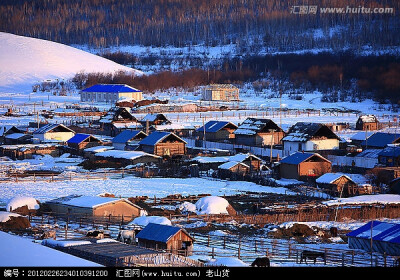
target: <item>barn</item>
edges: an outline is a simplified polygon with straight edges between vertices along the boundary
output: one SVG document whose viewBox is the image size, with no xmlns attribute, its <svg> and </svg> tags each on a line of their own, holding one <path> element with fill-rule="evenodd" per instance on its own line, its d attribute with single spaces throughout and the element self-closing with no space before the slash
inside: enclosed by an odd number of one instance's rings
<svg viewBox="0 0 400 280">
<path fill-rule="evenodd" d="M 238 126 L 228 121 L 209 121 L 203 126 L 197 129 L 196 130 L 196 136 L 200 138 L 198 139 L 203 139 L 209 141 L 226 141 L 234 138 L 235 136 L 234 132 L 238 127 Z"/>
<path fill-rule="evenodd" d="M 107 102 L 114 103 L 121 99 L 132 99 L 137 101 L 142 100 L 142 91 L 127 85 L 123 84 L 97 84 L 85 89 L 80 92 L 81 100 L 83 102 Z"/>
<path fill-rule="evenodd" d="M 348 244 L 349 248 L 354 249 L 359 249 L 364 250 L 368 252 L 375 252 L 388 255 L 395 256 L 400 256 L 400 224 L 391 223 L 378 221 L 370 221 L 356 230 L 352 231 L 347 234 L 348 240 Z"/>
<path fill-rule="evenodd" d="M 279 166 L 280 174 L 281 178 L 301 180 L 307 180 L 311 178 L 316 178 L 326 173 L 331 172 L 332 168 L 332 163 L 328 160 L 317 153 L 306 153 L 298 152 L 293 154 L 282 159 Z"/>
<path fill-rule="evenodd" d="M 232 161 L 228 161 L 218 167 L 220 177 L 223 178 L 233 178 L 239 176 L 245 176 L 249 174 L 250 172 L 250 168 L 248 165 L 241 162 Z"/>
<path fill-rule="evenodd" d="M 64 197 L 52 200 L 45 203 L 55 215 L 66 215 L 80 217 L 99 217 L 110 218 L 117 220 L 129 221 L 136 217 L 141 216 L 144 210 L 139 206 L 134 204 L 126 199 L 109 197 L 91 196 L 80 196 L 73 195 Z"/>
<path fill-rule="evenodd" d="M 184 229 L 179 227 L 159 224 L 153 223 L 149 223 L 146 227 L 141 230 L 136 236 L 138 240 L 138 245 L 142 247 L 154 249 L 159 250 L 165 250 L 172 253 L 184 255 L 191 255 L 192 253 L 194 238 Z"/>
<path fill-rule="evenodd" d="M 38 139 L 42 142 L 49 142 L 56 141 L 65 142 L 70 139 L 75 135 L 75 132 L 71 129 L 62 124 L 47 124 L 33 132 L 33 138 L 37 138 Z"/>
<path fill-rule="evenodd" d="M 377 130 L 379 129 L 379 123 L 375 115 L 364 115 L 359 117 L 356 123 L 356 130 L 362 130 L 366 131 Z"/>
<path fill-rule="evenodd" d="M 147 153 L 153 154 L 159 156 L 167 156 L 171 157 L 176 156 L 181 156 L 186 154 L 186 142 L 172 132 L 167 132 L 155 131 L 141 141 L 139 143 L 139 149 Z"/>
<path fill-rule="evenodd" d="M 285 134 L 283 131 L 276 123 L 269 119 L 252 118 L 248 118 L 242 123 L 238 127 L 234 132 L 236 144 L 240 145 L 255 146 L 263 146 L 276 145 L 280 143 Z"/>
</svg>

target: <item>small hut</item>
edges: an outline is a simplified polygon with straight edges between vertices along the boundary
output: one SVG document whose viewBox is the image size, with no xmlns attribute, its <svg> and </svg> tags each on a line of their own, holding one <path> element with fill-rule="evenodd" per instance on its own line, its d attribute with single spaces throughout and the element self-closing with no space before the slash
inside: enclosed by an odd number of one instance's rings
<svg viewBox="0 0 400 280">
<path fill-rule="evenodd" d="M 205 124 L 205 125 L 201 127 L 196 130 L 196 134 L 199 138 L 200 140 L 204 139 L 210 141 L 224 141 L 235 138 L 234 131 L 239 127 L 231 122 L 227 121 L 210 121 Z"/>
<path fill-rule="evenodd" d="M 179 227 L 159 224 L 153 223 L 149 223 L 146 227 L 139 232 L 136 236 L 138 240 L 139 246 L 158 250 L 166 250 L 171 253 L 187 255 L 191 255 L 192 253 L 194 238 L 184 229 Z"/>
<path fill-rule="evenodd" d="M 67 146 L 72 149 L 77 153 L 83 152 L 84 149 L 88 148 L 102 145 L 102 141 L 96 137 L 92 135 L 88 134 L 79 134 L 81 133 L 77 134 L 67 141 Z"/>
<path fill-rule="evenodd" d="M 186 142 L 172 132 L 165 132 L 155 131 L 141 141 L 139 143 L 139 149 L 147 153 L 150 153 L 159 156 L 166 156 L 170 157 L 177 156 L 181 156 L 186 154 Z"/>
<path fill-rule="evenodd" d="M 377 130 L 379 129 L 378 125 L 379 123 L 375 115 L 364 115 L 359 117 L 356 123 L 356 130 L 366 130 L 370 131 L 373 130 Z"/>
<path fill-rule="evenodd" d="M 338 173 L 325 173 L 316 180 L 316 182 L 319 188 L 328 190 L 336 195 L 340 195 L 344 197 L 346 197 L 357 194 L 359 193 L 355 191 L 357 188 L 357 183 L 356 183 L 348 176 L 344 174 Z"/>
</svg>

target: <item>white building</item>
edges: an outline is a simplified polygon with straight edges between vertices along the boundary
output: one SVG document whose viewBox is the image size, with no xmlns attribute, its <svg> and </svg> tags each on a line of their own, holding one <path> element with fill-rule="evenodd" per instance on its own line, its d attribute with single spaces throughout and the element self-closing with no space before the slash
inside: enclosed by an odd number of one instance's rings
<svg viewBox="0 0 400 280">
<path fill-rule="evenodd" d="M 107 102 L 114 103 L 120 100 L 124 100 L 125 99 L 130 101 L 132 100 L 137 101 L 142 100 L 142 92 L 137 89 L 127 85 L 117 84 L 98 84 L 85 89 L 80 92 L 82 102 Z"/>
<path fill-rule="evenodd" d="M 239 89 L 236 87 L 230 84 L 211 84 L 205 88 L 203 95 L 203 100 L 210 101 L 239 101 Z"/>
<path fill-rule="evenodd" d="M 38 138 L 41 142 L 47 142 L 56 141 L 65 142 L 70 139 L 75 135 L 75 132 L 62 124 L 48 124 L 38 129 L 33 132 L 33 136 L 34 138 Z"/>
</svg>

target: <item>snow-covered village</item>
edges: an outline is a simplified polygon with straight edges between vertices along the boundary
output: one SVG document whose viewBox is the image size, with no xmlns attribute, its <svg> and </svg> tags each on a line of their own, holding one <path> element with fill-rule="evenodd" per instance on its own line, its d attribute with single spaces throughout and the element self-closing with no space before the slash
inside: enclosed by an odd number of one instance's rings
<svg viewBox="0 0 400 280">
<path fill-rule="evenodd" d="M 70 23 L 69 12 L 59 15 L 60 27 L 46 21 L 46 11 L 55 13 L 62 6 L 58 0 L 32 5 L 27 1 L 0 4 L 1 14 L 7 14 L 0 24 L 0 264 L 6 277 L 16 276 L 13 267 L 106 267 L 132 268 L 183 267 L 187 268 L 260 267 L 330 268 L 337 267 L 400 267 L 400 46 L 399 38 L 393 33 L 399 25 L 398 14 L 362 15 L 358 28 L 375 37 L 369 41 L 362 36 L 345 37 L 354 15 L 333 22 L 318 9 L 322 24 L 309 26 L 304 17 L 314 20 L 311 8 L 292 1 L 279 8 L 279 17 L 289 20 L 281 26 L 265 23 L 255 15 L 261 26 L 248 25 L 232 14 L 238 34 L 226 31 L 223 37 L 211 23 L 198 23 L 200 29 L 210 24 L 207 37 L 184 20 L 179 23 L 172 20 L 176 14 L 201 12 L 215 5 L 223 13 L 230 5 L 247 15 L 254 8 L 267 15 L 275 11 L 267 2 L 262 10 L 256 0 L 244 8 L 242 1 L 186 1 L 174 11 L 165 2 L 130 4 L 126 1 L 87 1 L 84 5 L 98 7 L 97 21 L 79 21 L 90 9 L 79 10 L 68 0 L 81 33 L 91 36 L 86 42 Z M 143 31 L 155 33 L 152 39 L 129 28 L 131 38 L 114 31 L 100 33 L 97 27 L 86 31 L 86 25 L 113 26 L 108 21 L 115 10 L 128 14 L 130 10 L 124 5 L 134 5 L 131 10 L 149 9 L 149 19 L 165 10 L 167 22 L 161 26 L 143 21 Z M 296 25 L 305 37 L 297 37 L 290 27 L 287 32 L 291 40 L 278 37 L 282 27 Z M 366 1 L 373 7 L 393 7 L 396 13 L 399 3 L 391 1 Z M 18 15 L 25 27 L 16 24 L 11 14 Z M 308 7 L 308 13 L 301 15 L 301 7 Z M 357 1 L 349 1 L 345 5 L 358 6 Z M 144 19 L 134 17 L 135 26 Z M 171 33 L 168 38 L 162 32 L 168 29 Z M 235 39 L 239 33 L 248 39 Z M 210 14 L 204 21 L 214 22 Z"/>
</svg>

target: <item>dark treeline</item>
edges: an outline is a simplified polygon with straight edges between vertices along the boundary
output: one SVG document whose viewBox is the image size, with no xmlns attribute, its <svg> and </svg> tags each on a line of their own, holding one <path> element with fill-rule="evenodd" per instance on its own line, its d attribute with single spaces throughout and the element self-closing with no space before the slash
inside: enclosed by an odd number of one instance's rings
<svg viewBox="0 0 400 280">
<path fill-rule="evenodd" d="M 212 69 L 202 69 L 202 62 L 198 62 L 194 69 L 177 72 L 167 71 L 145 77 L 133 79 L 125 75 L 118 75 L 114 77 L 110 74 L 100 76 L 92 74 L 85 78 L 90 85 L 103 81 L 99 77 L 107 77 L 108 82 L 126 83 L 150 92 L 160 89 L 164 89 L 172 87 L 188 87 L 208 84 L 209 82 L 220 83 L 230 82 L 239 83 L 249 81 L 262 77 L 269 73 L 277 79 L 288 80 L 296 88 L 318 89 L 327 92 L 334 90 L 344 90 L 352 88 L 356 84 L 356 94 L 365 96 L 371 93 L 378 102 L 389 102 L 400 105 L 400 57 L 392 55 L 366 56 L 359 56 L 350 51 L 344 51 L 335 53 L 329 52 L 297 54 L 293 53 L 259 56 L 250 56 L 221 59 L 221 63 Z M 108 53 L 104 56 L 121 64 L 132 65 L 141 59 L 129 53 L 119 52 L 112 54 Z M 163 59 L 152 55 L 150 64 Z"/>
<path fill-rule="evenodd" d="M 124 72 L 119 72 L 114 74 L 108 73 L 78 73 L 72 80 L 79 89 L 100 83 L 121 84 L 126 84 L 139 89 L 144 92 L 151 93 L 160 90 L 172 88 L 192 88 L 196 86 L 204 85 L 212 83 L 241 83 L 244 81 L 249 81 L 256 78 L 255 73 L 249 69 L 231 70 L 225 72 L 218 70 L 208 70 L 210 71 L 194 68 L 177 72 L 169 71 L 165 71 L 150 75 L 137 76 Z"/>
<path fill-rule="evenodd" d="M 138 1 L 104 0 L 2 0 L 0 4 L 0 31 L 49 40 L 71 45 L 77 44 L 101 47 L 137 44 L 159 46 L 168 45 L 181 46 L 200 43 L 209 46 L 232 43 L 244 49 L 250 47 L 267 46 L 281 51 L 322 47 L 337 49 L 345 47 L 359 48 L 366 45 L 376 48 L 398 45 L 400 41 L 398 34 L 399 21 L 396 14 L 383 14 L 339 13 L 323 14 L 318 10 L 317 14 L 302 15 L 290 13 L 292 7 L 302 5 L 315 5 L 319 8 L 340 7 L 364 7 L 373 8 L 378 7 L 393 8 L 395 13 L 399 11 L 400 1 L 392 0 L 311 0 L 307 1 L 289 0 L 285 1 L 279 0 L 142 0 Z M 311 29 L 320 29 L 324 36 L 314 36 Z"/>
</svg>

